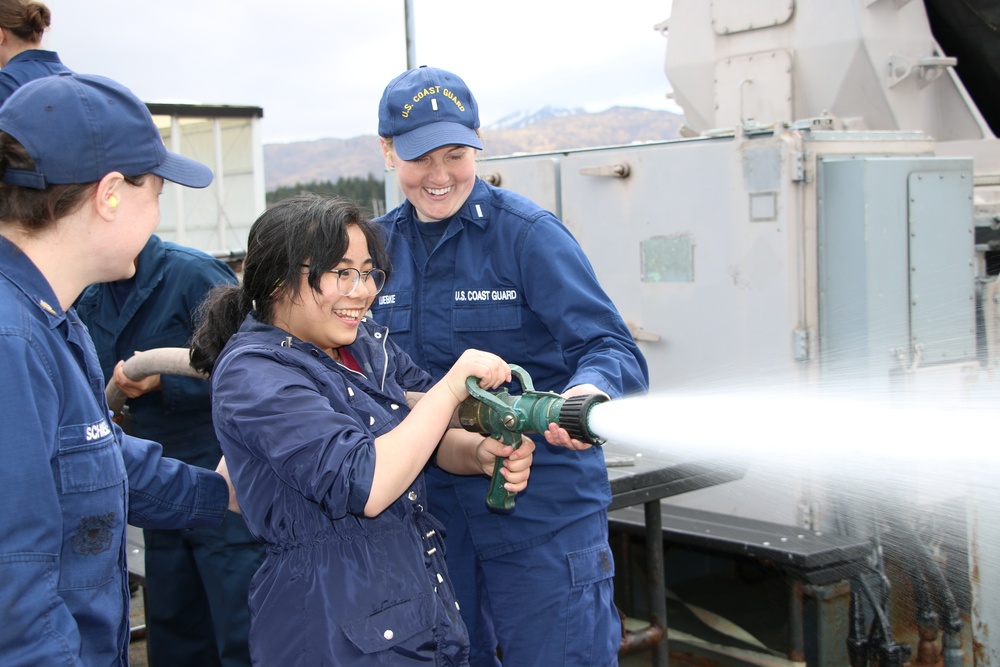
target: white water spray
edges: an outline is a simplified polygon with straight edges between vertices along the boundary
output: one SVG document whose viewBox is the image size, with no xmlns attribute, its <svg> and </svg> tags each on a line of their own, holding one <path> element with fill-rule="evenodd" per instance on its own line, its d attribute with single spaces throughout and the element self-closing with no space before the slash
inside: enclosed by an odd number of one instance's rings
<svg viewBox="0 0 1000 667">
<path fill-rule="evenodd" d="M 616 454 L 646 455 L 679 463 L 717 461 L 722 465 L 747 466 L 747 478 L 670 500 L 698 507 L 707 498 L 725 497 L 720 510 L 755 519 L 754 511 L 779 515 L 802 529 L 795 500 L 806 499 L 805 506 L 820 508 L 808 528 L 818 533 L 825 529 L 852 535 L 876 535 L 889 554 L 913 548 L 905 533 L 910 530 L 929 536 L 937 557 L 960 559 L 956 567 L 970 566 L 972 618 L 963 631 L 970 636 L 979 619 L 996 618 L 996 600 L 1000 598 L 1000 535 L 993 517 L 1000 515 L 1000 488 L 995 484 L 1000 467 L 1000 448 L 995 437 L 1000 392 L 991 387 L 973 395 L 944 390 L 895 395 L 841 386 L 835 391 L 789 389 L 665 392 L 595 404 L 588 416 L 589 431 L 609 441 Z M 899 617 L 915 619 L 914 609 L 898 607 Z M 973 647 L 966 637 L 963 649 L 968 655 Z"/>
<path fill-rule="evenodd" d="M 890 398 L 868 392 L 780 390 L 768 390 L 666 392 L 611 401 L 594 406 L 589 415 L 589 428 L 596 434 L 635 453 L 654 452 L 678 461 L 710 459 L 761 467 L 793 477 L 826 478 L 832 485 L 850 481 L 860 494 L 867 481 L 884 487 L 892 480 L 895 493 L 950 494 L 967 490 L 971 483 L 992 483 L 990 474 L 1000 468 L 1000 447 L 994 438 L 999 404 L 985 396 L 958 399 L 947 394 L 924 394 Z"/>
<path fill-rule="evenodd" d="M 606 439 L 630 446 L 671 451 L 679 456 L 707 454 L 766 460 L 809 461 L 855 464 L 861 461 L 909 462 L 920 461 L 980 461 L 994 463 L 1000 460 L 1000 449 L 989 435 L 998 415 L 996 409 L 984 403 L 957 403 L 941 399 L 917 398 L 890 400 L 861 396 L 856 397 L 750 390 L 742 392 L 696 393 L 666 393 L 616 400 L 594 406 L 588 418 L 591 430 Z"/>
</svg>

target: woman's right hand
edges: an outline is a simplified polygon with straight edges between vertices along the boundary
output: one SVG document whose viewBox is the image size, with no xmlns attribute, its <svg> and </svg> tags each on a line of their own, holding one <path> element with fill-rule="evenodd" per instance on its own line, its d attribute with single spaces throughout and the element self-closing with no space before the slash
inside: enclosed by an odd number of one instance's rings
<svg viewBox="0 0 1000 667">
<path fill-rule="evenodd" d="M 502 359 L 494 354 L 469 348 L 459 358 L 445 376 L 443 380 L 455 396 L 459 402 L 464 401 L 469 395 L 466 381 L 468 377 L 473 376 L 479 378 L 478 386 L 484 389 L 494 389 L 507 382 L 511 382 L 512 377 L 509 365 Z"/>
<path fill-rule="evenodd" d="M 124 371 L 125 360 L 119 360 L 113 371 L 113 380 L 121 392 L 128 398 L 136 398 L 150 392 L 161 388 L 161 376 L 158 374 L 147 376 L 138 380 L 134 380 L 128 377 Z"/>
</svg>

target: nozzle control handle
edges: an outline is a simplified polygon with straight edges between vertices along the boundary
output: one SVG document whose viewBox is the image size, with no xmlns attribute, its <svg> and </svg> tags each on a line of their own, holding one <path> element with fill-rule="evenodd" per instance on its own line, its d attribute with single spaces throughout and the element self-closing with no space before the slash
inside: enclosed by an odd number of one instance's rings
<svg viewBox="0 0 1000 667">
<path fill-rule="evenodd" d="M 511 372 L 519 381 L 524 392 L 520 395 L 511 396 L 505 387 L 493 393 L 480 388 L 476 376 L 467 378 L 466 385 L 470 395 L 459 407 L 459 421 L 466 430 L 490 435 L 504 444 L 517 449 L 521 443 L 521 435 L 525 433 L 543 433 L 550 423 L 556 423 L 566 429 L 573 438 L 595 445 L 602 445 L 605 441 L 589 430 L 587 419 L 593 405 L 608 400 L 606 396 L 598 394 L 565 398 L 555 393 L 535 391 L 530 377 L 522 367 L 510 364 Z M 514 508 L 516 494 L 505 490 L 501 470 L 505 459 L 497 458 L 487 496 L 487 505 L 492 509 L 509 510 Z"/>
</svg>

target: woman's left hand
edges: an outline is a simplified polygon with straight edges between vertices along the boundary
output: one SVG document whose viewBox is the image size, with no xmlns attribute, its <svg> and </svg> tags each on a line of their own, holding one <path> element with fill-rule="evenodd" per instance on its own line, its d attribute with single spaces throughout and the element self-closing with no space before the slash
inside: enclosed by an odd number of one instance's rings
<svg viewBox="0 0 1000 667">
<path fill-rule="evenodd" d="M 485 474 L 492 476 L 497 458 L 506 458 L 500 472 L 505 478 L 504 488 L 508 491 L 516 493 L 523 491 L 527 486 L 535 444 L 530 438 L 522 435 L 520 446 L 516 449 L 497 440 L 489 437 L 483 439 L 476 448 L 476 455 Z"/>
<path fill-rule="evenodd" d="M 581 450 L 590 448 L 593 445 L 571 438 L 567 430 L 555 423 L 551 423 L 543 434 L 547 442 L 552 445 L 559 446 L 574 450 Z M 598 394 L 607 396 L 607 394 L 594 385 L 590 384 L 581 384 L 570 388 L 560 396 L 564 398 L 569 398 L 575 396 Z"/>
</svg>

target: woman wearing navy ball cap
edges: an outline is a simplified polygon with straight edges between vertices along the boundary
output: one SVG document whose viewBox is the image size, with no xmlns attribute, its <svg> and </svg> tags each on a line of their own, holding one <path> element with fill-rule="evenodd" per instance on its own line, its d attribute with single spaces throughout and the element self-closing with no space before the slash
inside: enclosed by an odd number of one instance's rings
<svg viewBox="0 0 1000 667">
<path fill-rule="evenodd" d="M 452 72 L 423 66 L 400 74 L 386 86 L 379 107 L 379 133 L 387 167 L 392 170 L 407 201 L 378 220 L 385 230 L 394 271 L 372 308 L 375 320 L 388 327 L 397 343 L 437 379 L 466 346 L 489 351 L 526 369 L 537 389 L 573 396 L 601 393 L 616 397 L 647 390 L 648 374 L 645 360 L 576 240 L 555 216 L 520 195 L 487 184 L 476 176 L 475 157 L 483 147 L 477 102 L 463 80 Z M 489 480 L 452 475 L 432 466 L 426 474 L 430 511 L 446 524 L 447 561 L 472 643 L 471 665 L 498 666 L 497 651 L 502 652 L 504 664 L 542 667 L 616 664 L 622 626 L 613 602 L 613 562 L 608 543 L 607 513 L 611 489 L 601 451 L 573 438 L 554 423 L 536 443 L 531 487 L 519 495 L 512 514 L 491 513 L 484 502 Z"/>
<path fill-rule="evenodd" d="M 166 150 L 146 106 L 124 87 L 106 78 L 66 73 L 39 79 L 21 86 L 0 109 L 0 366 L 0 390 L 8 417 L 0 443 L 0 486 L 4 491 L 4 510 L 0 519 L 0 654 L 5 664 L 60 665 L 126 665 L 128 661 L 129 597 L 125 548 L 126 523 L 158 529 L 220 524 L 227 509 L 238 510 L 223 461 L 217 472 L 191 467 L 163 456 L 159 444 L 127 436 L 111 420 L 103 389 L 103 377 L 94 346 L 71 305 L 89 284 L 131 277 L 134 259 L 160 221 L 159 196 L 165 179 L 195 189 L 211 184 L 210 168 Z"/>
</svg>

